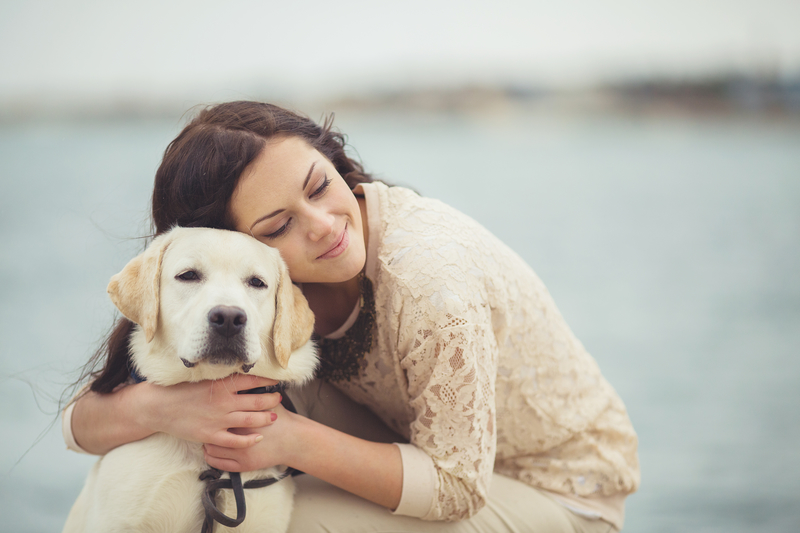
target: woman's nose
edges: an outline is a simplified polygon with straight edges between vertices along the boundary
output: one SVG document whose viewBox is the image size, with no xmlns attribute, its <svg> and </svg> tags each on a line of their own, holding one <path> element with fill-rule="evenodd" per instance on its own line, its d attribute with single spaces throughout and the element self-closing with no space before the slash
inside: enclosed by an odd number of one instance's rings
<svg viewBox="0 0 800 533">
<path fill-rule="evenodd" d="M 315 241 L 319 240 L 330 235 L 334 228 L 335 218 L 333 214 L 321 210 L 310 212 L 309 225 L 309 229 L 308 233 L 310 238 Z"/>
</svg>

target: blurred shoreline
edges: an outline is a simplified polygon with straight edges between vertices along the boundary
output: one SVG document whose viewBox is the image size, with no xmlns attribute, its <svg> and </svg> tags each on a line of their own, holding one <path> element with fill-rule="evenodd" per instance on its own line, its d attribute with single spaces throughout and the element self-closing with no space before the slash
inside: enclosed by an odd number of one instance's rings
<svg viewBox="0 0 800 533">
<path fill-rule="evenodd" d="M 572 113 L 608 113 L 663 116 L 732 116 L 777 120 L 800 121 L 800 76 L 789 78 L 730 75 L 694 80 L 657 79 L 621 82 L 576 89 L 554 89 L 521 84 L 471 84 L 449 87 L 408 87 L 346 95 L 312 98 L 300 100 L 279 96 L 268 90 L 256 90 L 241 94 L 237 98 L 269 101 L 308 113 L 338 111 L 367 112 L 385 111 L 477 114 L 499 114 L 530 110 Z M 0 125 L 34 121 L 67 120 L 163 119 L 181 117 L 191 112 L 194 107 L 235 98 L 209 99 L 188 95 L 156 98 L 131 96 L 117 97 L 64 97 L 59 99 L 39 96 L 22 97 L 0 102 Z"/>
</svg>

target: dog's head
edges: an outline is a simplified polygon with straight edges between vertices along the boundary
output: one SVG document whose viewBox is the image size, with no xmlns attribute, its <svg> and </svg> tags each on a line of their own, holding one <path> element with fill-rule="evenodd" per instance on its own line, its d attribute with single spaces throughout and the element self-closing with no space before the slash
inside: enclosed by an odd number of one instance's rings
<svg viewBox="0 0 800 533">
<path fill-rule="evenodd" d="M 302 293 L 291 281 L 286 266 L 277 251 L 242 233 L 202 228 L 176 228 L 153 240 L 147 250 L 129 262 L 121 272 L 112 277 L 108 289 L 111 299 L 123 315 L 138 325 L 131 340 L 132 359 L 137 371 L 149 380 L 162 385 L 206 379 L 218 379 L 236 372 L 248 372 L 282 381 L 298 383 L 311 378 L 317 361 L 315 348 L 309 339 L 313 330 L 314 318 Z"/>
</svg>

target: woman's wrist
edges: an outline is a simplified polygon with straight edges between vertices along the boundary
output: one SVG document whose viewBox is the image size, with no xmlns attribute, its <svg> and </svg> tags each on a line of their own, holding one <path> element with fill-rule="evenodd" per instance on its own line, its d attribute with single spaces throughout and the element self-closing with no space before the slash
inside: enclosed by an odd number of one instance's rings
<svg viewBox="0 0 800 533">
<path fill-rule="evenodd" d="M 158 385 L 153 385 L 145 381 L 137 384 L 127 386 L 117 392 L 121 392 L 120 403 L 121 407 L 128 410 L 131 414 L 132 432 L 140 436 L 137 440 L 144 438 L 160 431 L 164 431 L 163 422 L 159 409 L 160 406 L 158 401 L 154 401 L 154 388 Z"/>
<path fill-rule="evenodd" d="M 75 443 L 88 453 L 102 455 L 123 444 L 147 437 L 154 432 L 143 425 L 139 418 L 140 410 L 136 404 L 138 395 L 137 386 L 124 386 L 111 393 L 103 394 L 90 391 L 76 400 L 71 419 L 71 429 Z"/>
<path fill-rule="evenodd" d="M 288 430 L 285 445 L 281 446 L 282 464 L 304 471 L 309 466 L 303 462 L 311 457 L 316 450 L 312 449 L 320 443 L 319 435 L 315 433 L 319 428 L 330 429 L 304 416 L 282 409 L 279 415 L 279 419 Z"/>
</svg>

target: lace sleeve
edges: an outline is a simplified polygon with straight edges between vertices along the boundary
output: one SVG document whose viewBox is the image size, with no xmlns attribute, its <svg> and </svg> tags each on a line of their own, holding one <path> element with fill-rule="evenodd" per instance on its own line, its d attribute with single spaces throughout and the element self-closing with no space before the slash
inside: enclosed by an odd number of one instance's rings
<svg viewBox="0 0 800 533">
<path fill-rule="evenodd" d="M 492 473 L 496 447 L 494 394 L 497 356 L 498 351 L 491 328 L 447 313 L 440 320 L 407 331 L 413 334 L 411 351 L 400 361 L 407 375 L 409 398 L 415 417 L 410 426 L 411 442 L 432 457 L 437 474 L 434 502 L 424 520 L 458 520 L 472 516 L 484 505 Z"/>
</svg>

